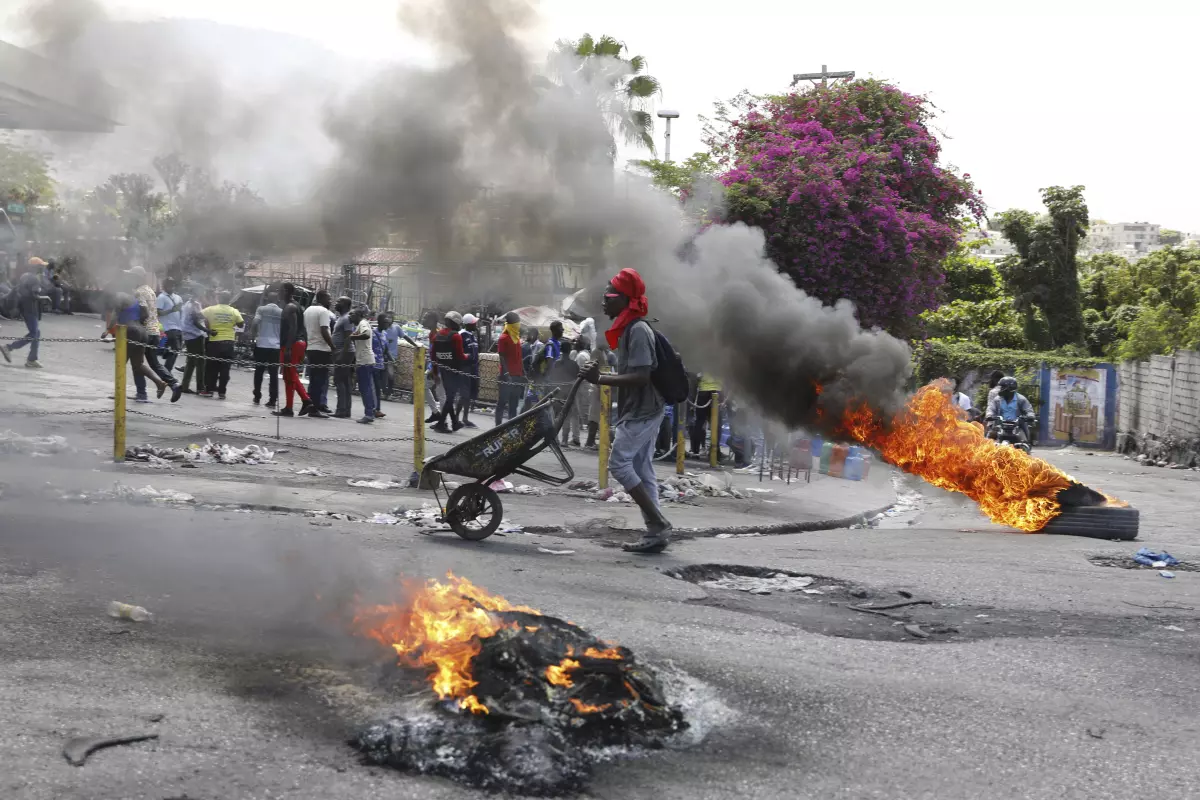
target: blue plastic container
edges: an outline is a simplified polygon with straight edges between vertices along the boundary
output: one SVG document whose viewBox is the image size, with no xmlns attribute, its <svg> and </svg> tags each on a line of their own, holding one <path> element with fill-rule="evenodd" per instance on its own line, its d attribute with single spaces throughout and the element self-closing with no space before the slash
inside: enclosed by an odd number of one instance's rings
<svg viewBox="0 0 1200 800">
<path fill-rule="evenodd" d="M 843 477 L 848 480 L 858 481 L 862 479 L 862 475 L 863 461 L 861 457 L 855 455 L 847 456 L 843 472 Z"/>
</svg>

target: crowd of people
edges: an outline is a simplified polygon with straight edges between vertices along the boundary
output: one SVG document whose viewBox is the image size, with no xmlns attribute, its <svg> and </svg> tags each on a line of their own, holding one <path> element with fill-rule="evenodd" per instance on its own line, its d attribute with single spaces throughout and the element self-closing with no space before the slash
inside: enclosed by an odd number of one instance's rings
<svg viewBox="0 0 1200 800">
<path fill-rule="evenodd" d="M 351 418 L 355 388 L 362 404 L 358 423 L 369 424 L 386 417 L 380 402 L 394 395 L 401 376 L 400 343 L 422 347 L 388 312 L 379 313 L 373 326 L 370 309 L 321 289 L 305 309 L 295 286 L 287 282 L 267 287 L 252 316 L 231 305 L 230 292 L 191 286 L 182 295 L 176 281 L 168 276 L 159 285 L 142 265 L 125 270 L 105 297 L 102 341 L 114 341 L 119 326 L 124 326 L 137 403 L 150 403 L 149 386 L 176 404 L 185 394 L 222 401 L 230 397 L 231 367 L 240 362 L 235 345 L 240 331 L 254 344 L 250 399 L 280 417 Z M 627 548 L 641 553 L 660 553 L 667 545 L 671 525 L 659 510 L 653 459 L 666 405 L 652 378 L 658 363 L 655 334 L 644 318 L 648 309 L 644 283 L 635 271 L 626 269 L 611 280 L 602 303 L 614 325 L 600 337 L 592 320 L 586 320 L 575 340 L 566 339 L 562 321 L 552 322 L 544 340 L 536 328 L 524 328 L 515 311 L 504 316 L 495 347 L 499 364 L 494 423 L 499 425 L 561 389 L 555 400 L 561 414 L 568 387 L 581 377 L 580 390 L 561 427 L 563 446 L 595 448 L 601 414 L 611 413 L 614 421 L 609 470 L 639 506 L 648 527 L 644 537 Z M 480 397 L 481 334 L 479 317 L 450 310 L 429 327 L 426 403 L 431 413 L 426 421 L 438 433 L 478 427 L 471 417 Z M 28 366 L 38 367 L 41 305 L 46 296 L 47 262 L 32 258 L 13 291 L 27 328 L 27 335 L 0 349 L 4 358 L 11 360 L 13 352 L 29 346 Z M 616 411 L 601 408 L 599 386 L 615 388 Z M 706 424 L 702 414 L 693 427 L 693 442 Z M 329 385 L 336 391 L 335 407 L 330 408 Z M 706 393 L 719 390 L 711 382 L 701 386 Z M 307 387 L 301 379 L 301 369 L 307 369 Z"/>
</svg>

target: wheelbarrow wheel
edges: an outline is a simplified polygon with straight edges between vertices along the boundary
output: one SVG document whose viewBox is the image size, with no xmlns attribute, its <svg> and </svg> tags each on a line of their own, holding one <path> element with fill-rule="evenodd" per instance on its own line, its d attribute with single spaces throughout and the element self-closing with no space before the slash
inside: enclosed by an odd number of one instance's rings
<svg viewBox="0 0 1200 800">
<path fill-rule="evenodd" d="M 448 500 L 445 517 L 452 530 L 462 538 L 473 541 L 483 540 L 493 534 L 500 525 L 503 513 L 501 500 L 496 492 L 483 484 L 475 483 L 467 483 L 454 490 Z"/>
</svg>

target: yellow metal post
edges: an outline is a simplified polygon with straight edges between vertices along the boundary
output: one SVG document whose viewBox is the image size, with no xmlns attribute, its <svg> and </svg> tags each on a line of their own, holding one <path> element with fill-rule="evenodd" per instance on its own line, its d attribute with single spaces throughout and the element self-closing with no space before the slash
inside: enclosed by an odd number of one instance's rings
<svg viewBox="0 0 1200 800">
<path fill-rule="evenodd" d="M 426 352 L 423 347 L 414 348 L 413 379 L 414 432 L 413 446 L 414 476 L 419 479 L 425 457 L 425 439 L 424 435 L 425 413 L 425 386 Z"/>
<path fill-rule="evenodd" d="M 685 435 L 687 402 L 676 404 L 675 411 L 676 433 L 676 468 L 678 476 L 685 474 Z"/>
<path fill-rule="evenodd" d="M 598 386 L 600 394 L 599 435 L 599 485 L 602 490 L 608 488 L 608 468 L 610 449 L 611 387 L 606 385 Z"/>
<path fill-rule="evenodd" d="M 123 462 L 125 458 L 126 444 L 126 417 L 127 329 L 125 325 L 120 325 L 116 328 L 115 351 L 114 390 L 113 458 L 115 462 Z"/>
<path fill-rule="evenodd" d="M 714 468 L 718 466 L 719 456 L 720 432 L 720 392 L 712 392 L 710 404 L 710 466 Z"/>
</svg>

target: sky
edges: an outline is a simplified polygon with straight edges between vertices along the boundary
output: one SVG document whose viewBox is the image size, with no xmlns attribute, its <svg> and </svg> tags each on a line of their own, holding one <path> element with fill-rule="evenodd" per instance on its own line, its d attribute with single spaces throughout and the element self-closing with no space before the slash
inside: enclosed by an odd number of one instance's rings
<svg viewBox="0 0 1200 800">
<path fill-rule="evenodd" d="M 1150 0 L 1135 3 L 1106 0 L 1019 0 L 974 4 L 936 0 L 908 0 L 900 17 L 894 0 L 860 0 L 853 4 L 820 3 L 809 0 L 759 0 L 743 4 L 715 0 L 541 0 L 541 23 L 528 36 L 536 50 L 585 33 L 613 35 L 648 60 L 649 70 L 664 86 L 659 106 L 681 114 L 672 124 L 672 158 L 679 160 L 702 148 L 700 115 L 711 114 L 713 101 L 730 98 L 745 88 L 757 93 L 786 90 L 794 73 L 819 71 L 821 66 L 889 80 L 908 92 L 926 95 L 941 111 L 935 125 L 944 138 L 944 160 L 972 176 L 992 213 L 1015 207 L 1039 209 L 1041 186 L 1084 184 L 1092 218 L 1116 222 L 1146 221 L 1200 234 L 1200 159 L 1190 146 L 1200 128 L 1196 43 L 1200 30 L 1200 3 Z M 180 16 L 287 32 L 315 40 L 340 53 L 370 59 L 421 58 L 420 46 L 402 36 L 396 22 L 397 0 L 339 0 L 335 3 L 299 3 L 294 0 L 115 0 L 106 5 L 129 17 Z"/>
</svg>

